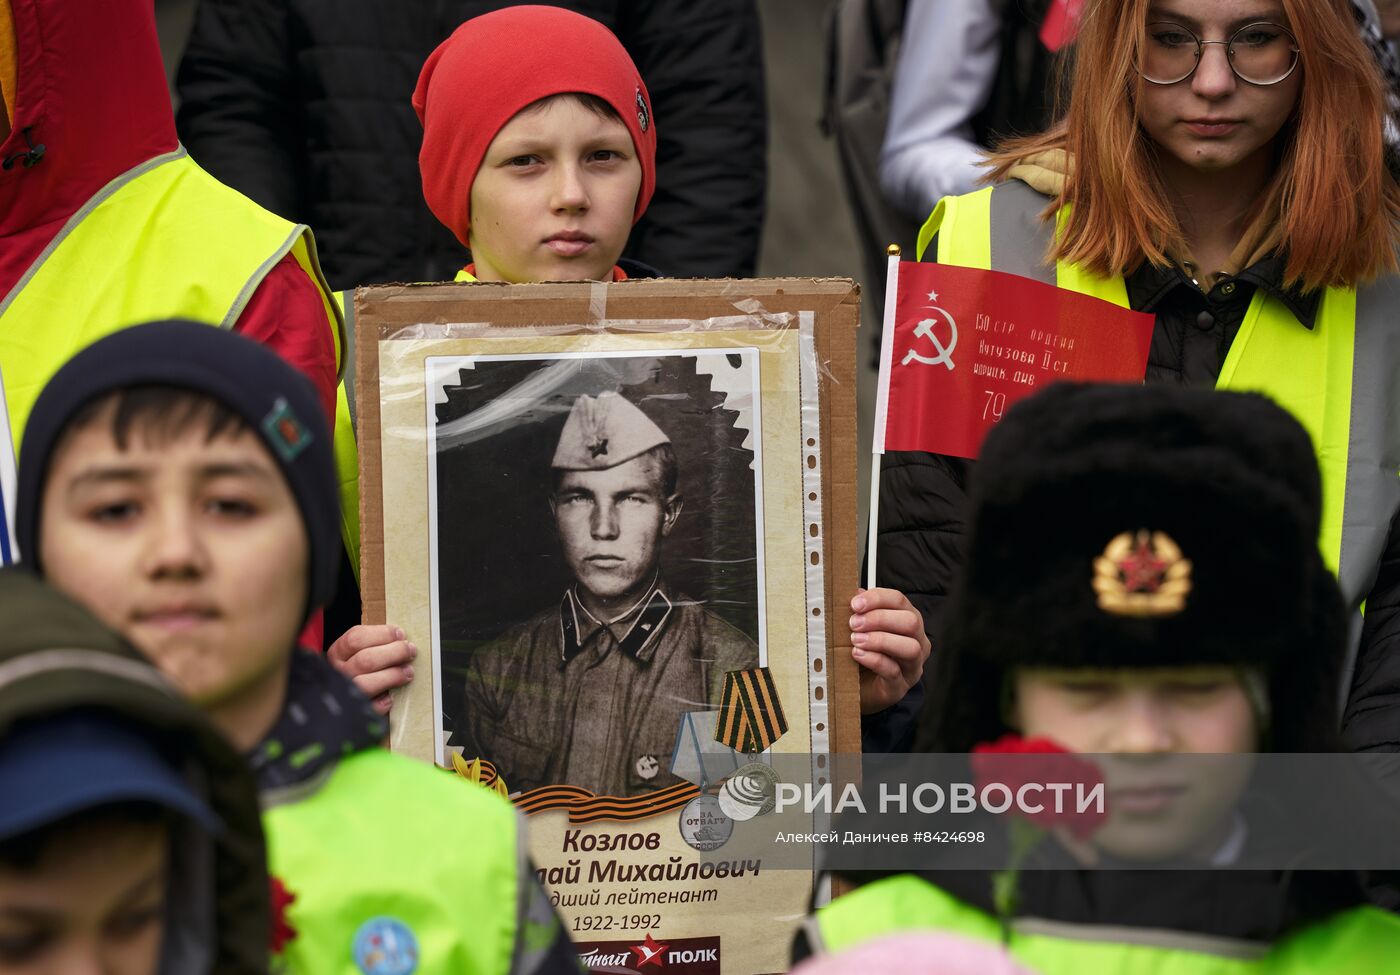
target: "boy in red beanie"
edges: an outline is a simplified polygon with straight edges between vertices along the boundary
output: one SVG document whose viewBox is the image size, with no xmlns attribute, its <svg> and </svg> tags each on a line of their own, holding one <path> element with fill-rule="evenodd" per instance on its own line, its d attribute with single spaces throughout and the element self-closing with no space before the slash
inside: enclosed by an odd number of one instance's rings
<svg viewBox="0 0 1400 975">
<path fill-rule="evenodd" d="M 632 227 L 645 211 L 655 188 L 656 131 L 648 92 L 630 56 L 609 29 L 588 17 L 556 7 L 525 5 L 495 11 L 464 22 L 425 62 L 412 102 L 425 130 L 419 164 L 425 199 L 437 218 L 471 251 L 472 260 L 455 279 L 517 283 L 551 280 L 625 280 L 628 274 L 617 264 Z M 900 592 L 878 589 L 860 593 L 852 603 L 854 656 L 862 666 L 862 711 L 875 716 L 899 702 L 917 681 L 930 651 L 919 614 Z M 416 648 L 396 626 L 356 626 L 330 647 L 329 658 L 387 713 L 390 691 L 411 681 Z"/>
<path fill-rule="evenodd" d="M 617 264 L 633 225 L 642 216 L 654 192 L 656 136 L 647 89 L 628 53 L 607 27 L 583 15 L 556 7 L 525 5 L 483 14 L 462 24 L 425 62 L 412 102 L 425 131 L 419 160 L 424 196 L 435 215 L 471 252 L 472 261 L 455 276 L 460 281 L 625 280 L 629 275 Z M 336 640 L 327 652 L 331 662 L 358 685 L 382 714 L 389 711 L 392 691 L 411 682 L 417 649 L 401 628 L 390 625 L 357 625 Z M 629 261 L 633 275 L 656 276 L 653 270 Z"/>
<path fill-rule="evenodd" d="M 431 54 L 422 70 L 412 102 L 425 131 L 419 160 L 425 199 L 436 216 L 471 251 L 474 261 L 457 279 L 518 282 L 546 280 L 623 280 L 627 275 L 616 266 L 633 224 L 642 216 L 654 191 L 656 134 L 648 92 L 630 56 L 609 29 L 587 17 L 561 8 L 529 5 L 506 8 L 468 20 Z"/>
</svg>

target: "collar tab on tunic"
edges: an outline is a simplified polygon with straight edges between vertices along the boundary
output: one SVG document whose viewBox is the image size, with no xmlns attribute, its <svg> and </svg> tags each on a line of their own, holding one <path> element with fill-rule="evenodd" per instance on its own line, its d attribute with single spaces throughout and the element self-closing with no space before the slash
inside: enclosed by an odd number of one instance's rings
<svg viewBox="0 0 1400 975">
<path fill-rule="evenodd" d="M 614 637 L 621 651 L 642 662 L 649 661 L 654 652 L 655 637 L 662 629 L 674 606 L 658 581 L 654 582 L 650 594 L 639 602 L 636 609 L 609 624 L 598 620 L 584 608 L 573 587 L 567 591 L 560 604 L 561 646 L 560 665 L 561 669 L 605 628 Z"/>
</svg>

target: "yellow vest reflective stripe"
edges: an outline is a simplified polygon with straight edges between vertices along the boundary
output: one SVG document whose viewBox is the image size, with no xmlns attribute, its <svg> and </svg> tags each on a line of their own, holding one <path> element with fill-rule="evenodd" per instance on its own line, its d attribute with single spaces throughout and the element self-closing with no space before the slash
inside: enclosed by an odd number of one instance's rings
<svg viewBox="0 0 1400 975">
<path fill-rule="evenodd" d="M 341 526 L 342 538 L 357 584 L 359 580 L 360 516 L 359 509 L 358 452 L 355 430 L 347 396 L 346 380 L 342 379 L 337 389 L 337 397 L 334 436 L 334 450 L 341 507 Z"/>
<path fill-rule="evenodd" d="M 337 408 L 335 420 L 335 454 L 342 506 L 342 531 L 357 582 L 360 574 L 360 534 L 357 429 L 357 418 L 355 398 L 355 320 L 353 291 L 340 291 L 333 294 L 334 304 L 344 323 L 345 335 L 345 351 L 342 357 L 343 377 L 337 391 Z M 455 281 L 476 281 L 462 269 L 455 277 Z"/>
<path fill-rule="evenodd" d="M 1017 180 L 962 196 L 943 199 L 920 230 L 917 252 L 919 260 L 936 234 L 939 242 L 938 262 L 960 266 L 1005 271 L 1114 302 L 1128 308 L 1126 285 L 1122 278 L 1104 279 L 1062 261 L 1051 267 L 1045 260 L 1051 238 L 1049 226 L 1039 218 L 1049 205 L 1048 199 Z M 1057 225 L 1063 223 L 1067 210 L 1057 215 Z"/>
<path fill-rule="evenodd" d="M 1263 393 L 1289 410 L 1312 436 L 1323 480 L 1323 518 L 1319 544 L 1327 565 L 1336 573 L 1350 611 L 1356 615 L 1340 694 L 1349 689 L 1360 635 L 1359 612 L 1375 580 L 1393 519 L 1400 510 L 1400 386 L 1394 373 L 1400 361 L 1400 333 L 1395 326 L 1396 309 L 1400 308 L 1400 280 L 1393 275 L 1359 289 L 1331 288 L 1324 292 L 1313 329 L 1304 328 L 1279 301 L 1257 290 L 1221 370 L 1216 388 Z M 1063 261 L 1049 267 L 1045 259 L 1051 240 L 1050 224 L 1039 219 L 1050 201 L 1017 181 L 941 201 L 919 233 L 919 258 L 937 235 L 939 262 L 1011 272 L 1128 306 L 1126 284 L 1121 277 L 1103 278 Z"/>
<path fill-rule="evenodd" d="M 280 958 L 288 975 L 362 975 L 353 950 L 357 935 L 376 921 L 391 920 L 406 929 L 417 943 L 417 973 L 509 973 L 522 931 L 520 879 L 528 877 L 517 814 L 509 802 L 488 790 L 426 764 L 378 748 L 356 753 L 336 764 L 325 780 L 262 795 L 269 870 L 296 899 L 287 909 L 287 920 L 297 932 Z"/>
<path fill-rule="evenodd" d="M 342 378 L 337 389 L 334 441 L 336 467 L 341 501 L 342 534 L 357 584 L 360 577 L 360 514 L 359 467 L 354 393 L 355 373 L 355 326 L 353 292 L 333 292 L 334 304 L 344 327 L 344 352 L 341 358 Z"/>
<path fill-rule="evenodd" d="M 1155 929 L 1135 929 L 1025 921 L 1014 924 L 1009 949 L 1012 956 L 1041 975 L 1077 975 L 1101 972 L 1129 975 L 1304 975 L 1320 972 L 1366 975 L 1386 968 L 1400 951 L 1400 919 L 1374 907 L 1356 907 L 1309 926 L 1272 945 Z M 913 875 L 903 874 L 879 880 L 833 901 L 806 924 L 809 938 L 816 950 L 835 952 L 886 934 L 936 931 L 999 945 L 1001 925 L 992 917 Z"/>
<path fill-rule="evenodd" d="M 180 317 L 231 329 L 268 273 L 289 253 L 321 287 L 329 327 L 333 327 L 338 363 L 344 350 L 343 324 L 323 278 L 310 230 L 277 217 L 206 174 L 181 148 L 147 161 L 114 179 L 73 215 L 0 304 L 0 369 L 12 432 L 17 448 L 22 450 L 22 433 L 36 397 L 58 368 L 80 349 L 121 328 L 144 321 Z M 359 513 L 354 496 L 346 510 Z"/>
</svg>

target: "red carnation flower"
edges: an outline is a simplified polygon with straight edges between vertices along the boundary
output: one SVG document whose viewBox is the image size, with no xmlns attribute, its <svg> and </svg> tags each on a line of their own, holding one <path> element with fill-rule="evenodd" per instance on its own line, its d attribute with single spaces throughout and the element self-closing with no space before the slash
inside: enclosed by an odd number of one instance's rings
<svg viewBox="0 0 1400 975">
<path fill-rule="evenodd" d="M 1002 927 L 1003 941 L 1009 941 L 1010 925 L 1017 904 L 1019 870 L 1027 855 L 1038 846 L 1047 832 L 1063 828 L 1081 842 L 1089 838 L 1107 819 L 1107 809 L 1077 810 L 1077 797 L 1104 785 L 1099 767 L 1046 738 L 1027 739 L 1009 734 L 994 742 L 975 745 L 970 759 L 979 794 L 990 785 L 1003 785 L 1013 797 L 1010 827 L 1010 862 L 1008 868 L 993 874 L 993 898 Z M 1030 812 L 1016 799 L 1026 785 L 1042 786 L 1035 793 L 1039 811 Z M 1062 784 L 1070 787 L 1056 793 L 1047 787 Z"/>
<path fill-rule="evenodd" d="M 1075 755 L 1049 738 L 1025 739 L 1009 733 L 995 742 L 974 745 L 971 766 L 980 791 L 990 785 L 1003 785 L 1016 797 L 1023 786 L 1066 784 L 1072 788 L 1059 793 L 1064 801 L 1055 803 L 1055 793 L 1045 788 L 1037 790 L 1041 812 L 1029 812 L 1014 804 L 1011 812 L 1047 831 L 1065 827 L 1077 840 L 1087 840 L 1107 820 L 1107 810 L 1094 808 L 1078 811 L 1073 797 L 1087 794 L 1104 785 L 1102 773 L 1096 765 Z"/>
<path fill-rule="evenodd" d="M 270 896 L 272 912 L 272 921 L 270 935 L 270 950 L 273 955 L 280 955 L 289 943 L 297 937 L 298 933 L 287 918 L 287 908 L 296 901 L 296 896 L 288 891 L 279 877 L 270 876 Z"/>
</svg>

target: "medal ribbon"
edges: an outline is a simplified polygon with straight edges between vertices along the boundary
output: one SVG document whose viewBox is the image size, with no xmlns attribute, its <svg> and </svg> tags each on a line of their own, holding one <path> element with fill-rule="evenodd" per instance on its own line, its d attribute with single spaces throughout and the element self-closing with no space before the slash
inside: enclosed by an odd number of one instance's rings
<svg viewBox="0 0 1400 975">
<path fill-rule="evenodd" d="M 748 670 L 727 672 L 725 676 L 715 740 L 743 753 L 757 753 L 766 750 L 787 731 L 788 727 L 771 673 L 767 667 Z"/>
</svg>

